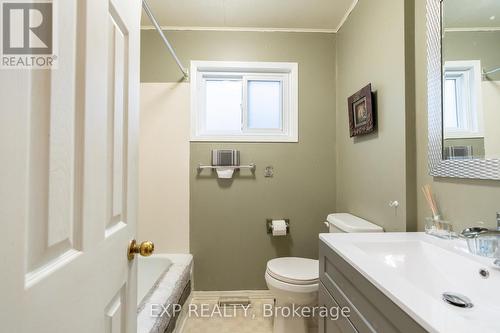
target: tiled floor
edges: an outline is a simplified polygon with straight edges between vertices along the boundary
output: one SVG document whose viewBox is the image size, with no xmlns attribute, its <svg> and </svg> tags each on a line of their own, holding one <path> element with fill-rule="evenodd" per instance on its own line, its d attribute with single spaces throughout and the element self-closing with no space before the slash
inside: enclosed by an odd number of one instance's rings
<svg viewBox="0 0 500 333">
<path fill-rule="evenodd" d="M 193 311 L 189 316 L 186 312 L 180 319 L 179 327 L 177 333 L 272 333 L 273 329 L 273 321 L 272 317 L 265 317 L 263 314 L 264 304 L 270 305 L 274 304 L 274 300 L 269 298 L 250 298 L 251 304 L 250 308 L 246 312 L 240 307 L 228 307 L 225 314 L 215 311 L 215 315 L 209 316 L 204 316 L 210 313 L 215 309 L 223 310 L 223 308 L 217 308 L 217 299 L 208 299 L 204 298 L 200 299 L 194 298 L 190 302 L 193 306 L 197 306 L 197 312 Z M 317 327 L 310 327 L 308 333 L 318 333 Z M 201 305 L 204 304 L 208 309 L 202 317 Z"/>
<path fill-rule="evenodd" d="M 196 313 L 193 311 L 191 315 L 185 317 L 185 320 L 180 333 L 272 333 L 272 318 L 265 318 L 263 315 L 263 304 L 273 304 L 273 299 L 251 299 L 251 305 L 246 314 L 242 308 L 234 307 L 227 307 L 226 312 L 221 315 L 216 311 L 216 314 L 208 318 L 202 317 L 201 304 L 209 304 L 209 310 L 204 314 L 213 313 L 217 304 L 217 300 L 198 299 L 192 299 L 191 304 L 199 306 Z"/>
</svg>

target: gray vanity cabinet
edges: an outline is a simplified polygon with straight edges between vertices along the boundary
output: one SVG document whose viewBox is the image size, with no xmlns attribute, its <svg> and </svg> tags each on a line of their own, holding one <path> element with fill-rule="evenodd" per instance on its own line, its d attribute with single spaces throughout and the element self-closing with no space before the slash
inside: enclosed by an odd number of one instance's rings
<svg viewBox="0 0 500 333">
<path fill-rule="evenodd" d="M 349 264 L 320 239 L 320 271 L 319 306 L 334 307 L 348 307 L 350 311 L 349 319 L 340 316 L 338 320 L 332 320 L 328 318 L 319 319 L 319 333 L 423 333 L 427 331 L 423 328 Z"/>
<path fill-rule="evenodd" d="M 336 320 L 332 320 L 327 317 L 321 317 L 319 320 L 319 332 L 324 333 L 357 333 L 357 331 L 349 320 L 341 316 Z M 334 299 L 329 293 L 326 289 L 322 283 L 320 283 L 319 288 L 319 306 L 328 308 L 339 307 L 339 306 Z"/>
</svg>

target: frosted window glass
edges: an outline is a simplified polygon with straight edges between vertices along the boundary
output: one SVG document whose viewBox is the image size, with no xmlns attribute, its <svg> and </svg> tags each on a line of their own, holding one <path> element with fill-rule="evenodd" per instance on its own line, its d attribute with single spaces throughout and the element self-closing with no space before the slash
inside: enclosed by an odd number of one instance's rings
<svg viewBox="0 0 500 333">
<path fill-rule="evenodd" d="M 241 131 L 242 117 L 241 107 L 242 99 L 242 81 L 236 80 L 208 80 L 206 83 L 206 130 L 209 131 L 230 132 Z"/>
<path fill-rule="evenodd" d="M 459 119 L 457 103 L 457 81 L 454 79 L 445 79 L 444 100 L 444 108 L 445 128 L 459 128 Z"/>
<path fill-rule="evenodd" d="M 282 129 L 282 83 L 279 81 L 248 81 L 248 127 L 252 129 Z"/>
</svg>

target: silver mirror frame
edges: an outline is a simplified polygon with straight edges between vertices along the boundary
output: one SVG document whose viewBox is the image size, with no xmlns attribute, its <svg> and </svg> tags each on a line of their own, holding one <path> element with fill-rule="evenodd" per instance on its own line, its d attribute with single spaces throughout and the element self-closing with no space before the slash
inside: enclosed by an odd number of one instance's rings
<svg viewBox="0 0 500 333">
<path fill-rule="evenodd" d="M 442 104 L 442 80 L 443 76 L 442 63 L 442 40 L 441 36 L 442 28 L 442 2 L 446 0 L 427 0 L 427 61 L 428 83 L 428 149 L 429 175 L 436 177 L 447 177 L 456 178 L 500 180 L 500 159 L 494 159 L 448 160 L 443 160 L 443 127 Z"/>
</svg>

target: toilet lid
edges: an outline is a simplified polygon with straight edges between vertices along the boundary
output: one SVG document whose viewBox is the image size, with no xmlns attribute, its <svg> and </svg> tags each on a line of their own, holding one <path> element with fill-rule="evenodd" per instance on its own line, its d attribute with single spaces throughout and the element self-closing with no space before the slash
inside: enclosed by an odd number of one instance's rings
<svg viewBox="0 0 500 333">
<path fill-rule="evenodd" d="M 304 285 L 317 283 L 319 278 L 319 260 L 291 257 L 285 257 L 283 258 L 278 258 L 270 260 L 267 264 L 267 271 L 269 275 L 276 279 L 287 283 Z"/>
</svg>

